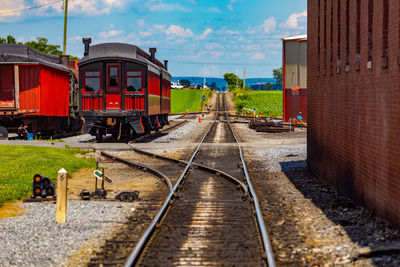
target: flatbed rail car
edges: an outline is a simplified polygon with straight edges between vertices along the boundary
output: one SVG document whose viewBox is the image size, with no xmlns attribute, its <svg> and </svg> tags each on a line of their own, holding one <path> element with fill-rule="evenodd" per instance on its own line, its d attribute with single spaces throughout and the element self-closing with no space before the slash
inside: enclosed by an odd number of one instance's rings
<svg viewBox="0 0 400 267">
<path fill-rule="evenodd" d="M 135 45 L 120 43 L 104 43 L 90 46 L 91 38 L 84 38 L 85 49 L 84 56 L 78 63 L 80 76 L 80 114 L 84 119 L 85 123 L 82 132 L 94 135 L 99 142 L 107 134 L 112 134 L 114 138 L 120 139 L 121 137 L 132 139 L 141 134 L 160 129 L 168 123 L 168 115 L 171 109 L 170 96 L 171 76 L 167 70 L 167 61 L 163 64 L 155 58 L 156 48 L 150 48 L 150 55 Z"/>
<path fill-rule="evenodd" d="M 0 44 L 0 125 L 2 132 L 7 131 L 3 137 L 8 135 L 8 131 L 17 132 L 21 136 L 25 133 L 48 133 L 63 132 L 80 129 L 82 124 L 79 118 L 78 107 L 78 102 L 77 71 L 69 67 L 70 63 L 67 56 L 58 56 L 48 55 L 34 50 L 27 46 L 16 44 Z"/>
</svg>

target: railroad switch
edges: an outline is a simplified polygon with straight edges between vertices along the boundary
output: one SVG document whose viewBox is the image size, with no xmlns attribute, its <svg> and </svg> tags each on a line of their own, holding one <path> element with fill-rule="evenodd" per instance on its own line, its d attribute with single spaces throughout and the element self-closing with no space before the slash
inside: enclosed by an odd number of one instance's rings
<svg viewBox="0 0 400 267">
<path fill-rule="evenodd" d="M 106 199 L 106 197 L 107 193 L 104 187 L 105 175 L 104 169 L 103 167 L 101 174 L 101 188 L 98 188 L 97 181 L 98 178 L 95 174 L 95 190 L 93 194 L 93 198 L 96 199 Z"/>
<path fill-rule="evenodd" d="M 90 198 L 91 196 L 89 191 L 84 189 L 83 189 L 80 194 L 81 199 L 84 200 L 90 200 Z"/>
<path fill-rule="evenodd" d="M 139 191 L 123 191 L 121 192 L 115 196 L 115 199 L 118 200 L 123 201 L 132 202 L 139 199 Z"/>
</svg>

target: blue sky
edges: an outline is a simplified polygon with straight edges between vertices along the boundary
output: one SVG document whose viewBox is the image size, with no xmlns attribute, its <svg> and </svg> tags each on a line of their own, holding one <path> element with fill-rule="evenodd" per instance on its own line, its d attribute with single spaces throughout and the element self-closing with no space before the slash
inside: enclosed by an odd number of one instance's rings
<svg viewBox="0 0 400 267">
<path fill-rule="evenodd" d="M 246 65 L 246 78 L 272 77 L 272 69 L 280 67 L 282 63 L 281 37 L 306 34 L 307 0 L 287 0 L 283 1 L 261 0 L 134 0 L 69 0 L 69 11 L 67 41 L 67 53 L 79 57 L 83 56 L 82 37 L 91 37 L 93 44 L 105 42 L 124 42 L 137 45 L 147 51 L 149 47 L 158 47 L 157 58 L 161 60 L 168 59 L 170 72 L 174 76 L 197 76 L 220 77 L 227 72 L 238 72 L 239 76 L 243 77 L 243 66 Z M 0 11 L 0 37 L 11 35 L 24 42 L 39 36 L 48 38 L 50 43 L 63 45 L 63 1 L 51 0 L 1 0 Z M 21 12 L 10 12 L 40 5 L 46 6 Z"/>
</svg>

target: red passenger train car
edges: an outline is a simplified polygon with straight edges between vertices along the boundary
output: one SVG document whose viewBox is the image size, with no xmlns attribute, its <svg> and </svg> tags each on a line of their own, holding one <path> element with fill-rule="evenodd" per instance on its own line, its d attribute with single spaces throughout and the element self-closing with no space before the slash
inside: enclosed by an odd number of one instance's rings
<svg viewBox="0 0 400 267">
<path fill-rule="evenodd" d="M 80 129 L 82 124 L 79 118 L 77 100 L 78 100 L 77 75 L 77 70 L 73 70 L 68 66 L 70 62 L 67 57 L 62 57 L 44 54 L 34 50 L 26 46 L 17 44 L 0 44 L 0 130 L 2 137 L 7 137 L 9 131 L 18 132 L 21 136 L 25 133 L 48 133 L 63 132 Z"/>
<path fill-rule="evenodd" d="M 134 45 L 119 43 L 105 43 L 90 46 L 91 38 L 84 38 L 85 49 L 84 56 L 78 63 L 80 74 L 80 113 L 86 121 L 82 131 L 95 136 L 97 140 L 101 140 L 106 134 L 111 134 L 118 139 L 122 137 L 131 139 L 140 134 L 161 128 L 168 123 L 168 115 L 171 109 L 170 100 L 170 86 L 171 76 L 167 70 L 167 61 L 163 64 L 155 58 L 156 48 L 150 48 L 150 55 Z"/>
</svg>

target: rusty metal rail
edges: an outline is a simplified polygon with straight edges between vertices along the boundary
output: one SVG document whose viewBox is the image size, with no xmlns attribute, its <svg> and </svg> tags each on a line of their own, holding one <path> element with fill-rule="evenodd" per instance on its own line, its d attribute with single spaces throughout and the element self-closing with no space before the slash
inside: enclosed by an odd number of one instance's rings
<svg viewBox="0 0 400 267">
<path fill-rule="evenodd" d="M 221 170 L 220 170 L 203 165 L 202 164 L 192 163 L 194 167 L 207 172 L 212 173 L 216 175 L 229 181 L 238 186 L 240 186 L 240 188 L 243 193 L 243 197 L 246 198 L 248 195 L 248 190 L 246 185 L 238 179 L 232 176 Z M 188 164 L 188 162 L 181 160 L 168 157 L 156 154 L 146 151 L 138 149 L 132 146 L 131 147 L 132 151 L 145 155 L 155 158 L 157 158 L 175 163 L 179 164 L 184 166 Z"/>
<path fill-rule="evenodd" d="M 108 158 L 121 163 L 125 164 L 134 168 L 140 169 L 144 171 L 148 172 L 161 179 L 165 184 L 170 192 L 174 191 L 173 190 L 172 184 L 169 178 L 165 175 L 159 171 L 151 167 L 141 164 L 130 161 L 102 151 L 100 151 L 101 155 Z"/>
<path fill-rule="evenodd" d="M 250 194 L 253 200 L 253 204 L 256 212 L 257 221 L 258 225 L 261 235 L 265 253 L 269 267 L 275 267 L 276 265 L 271 244 L 267 229 L 266 228 L 257 195 L 254 189 L 249 176 L 244 159 L 242 150 L 241 145 L 233 129 L 230 124 L 229 115 L 227 115 L 227 122 L 235 140 L 237 144 L 242 164 L 243 171 L 249 188 Z M 224 108 L 226 111 L 226 104 L 224 100 Z"/>
<path fill-rule="evenodd" d="M 134 265 L 137 261 L 142 251 L 154 232 L 157 224 L 161 221 L 169 206 L 179 186 L 181 185 L 191 166 L 195 157 L 198 153 L 202 144 L 206 138 L 214 124 L 217 123 L 215 119 L 213 123 L 207 132 L 203 137 L 196 148 L 189 161 L 188 161 L 184 170 L 180 176 L 173 189 L 167 197 L 162 206 L 160 210 L 146 231 L 142 236 L 129 257 L 125 265 L 125 266 L 129 267 Z"/>
</svg>

